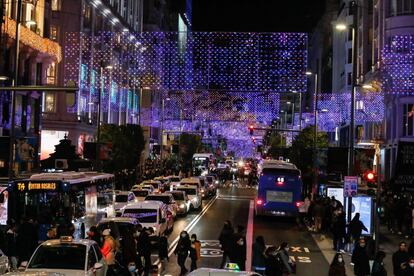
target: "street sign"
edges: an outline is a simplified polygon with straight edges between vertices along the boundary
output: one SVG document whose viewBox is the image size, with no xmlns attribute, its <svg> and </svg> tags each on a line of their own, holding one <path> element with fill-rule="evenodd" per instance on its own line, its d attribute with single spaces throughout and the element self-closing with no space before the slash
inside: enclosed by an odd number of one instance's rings
<svg viewBox="0 0 414 276">
<path fill-rule="evenodd" d="M 352 197 L 357 195 L 358 185 L 358 177 L 356 176 L 344 176 L 344 197 Z"/>
</svg>

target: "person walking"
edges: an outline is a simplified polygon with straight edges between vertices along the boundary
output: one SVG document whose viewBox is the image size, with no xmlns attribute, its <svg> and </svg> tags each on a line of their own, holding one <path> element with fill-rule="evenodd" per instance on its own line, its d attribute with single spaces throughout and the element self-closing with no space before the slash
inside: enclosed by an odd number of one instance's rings
<svg viewBox="0 0 414 276">
<path fill-rule="evenodd" d="M 414 257 L 412 256 L 411 256 L 408 261 L 408 263 L 407 263 L 402 271 L 402 272 L 401 276 L 410 276 L 414 275 Z"/>
<path fill-rule="evenodd" d="M 360 238 L 359 242 L 358 243 L 355 247 L 352 256 L 351 260 L 354 265 L 354 272 L 355 276 L 365 276 L 370 274 L 370 270 L 369 259 L 366 248 L 366 243 L 364 238 Z"/>
<path fill-rule="evenodd" d="M 115 264 L 115 255 L 117 250 L 116 246 L 116 242 L 110 233 L 110 229 L 105 229 L 102 234 L 104 238 L 104 242 L 102 248 L 101 247 L 101 252 L 104 257 L 106 264 L 107 262 L 108 268 L 107 275 L 109 276 L 116 275 L 115 270 L 114 272 Z"/>
<path fill-rule="evenodd" d="M 333 249 L 337 251 L 343 251 L 344 241 L 346 233 L 346 218 L 341 206 L 339 206 L 334 212 L 333 218 L 332 221 L 333 244 Z"/>
<path fill-rule="evenodd" d="M 6 256 L 8 256 L 10 263 L 10 264 L 12 271 L 18 270 L 17 269 L 18 259 L 17 241 L 17 237 L 16 226 L 13 222 L 9 225 L 9 229 L 6 232 L 6 236 L 5 240 L 6 240 L 5 252 L 4 252 Z"/>
<path fill-rule="evenodd" d="M 191 267 L 191 271 L 197 269 L 197 263 L 201 258 L 201 242 L 197 239 L 197 235 L 196 234 L 192 234 L 191 237 L 191 247 L 190 251 Z"/>
<path fill-rule="evenodd" d="M 269 246 L 265 251 L 265 270 L 264 275 L 267 276 L 282 276 L 283 272 L 283 266 L 282 262 L 278 253 L 277 247 L 273 246 Z"/>
<path fill-rule="evenodd" d="M 364 231 L 368 231 L 368 230 L 360 219 L 360 213 L 356 213 L 354 217 L 349 224 L 349 230 L 351 237 L 355 243 L 359 242 L 363 229 Z"/>
<path fill-rule="evenodd" d="M 121 240 L 120 239 L 122 258 L 122 262 L 123 266 L 129 270 L 136 270 L 136 263 L 135 263 L 137 256 L 137 249 L 134 237 L 132 231 L 128 229 L 126 229 L 126 230 Z"/>
<path fill-rule="evenodd" d="M 226 220 L 221 231 L 219 238 L 218 238 L 221 245 L 222 255 L 222 260 L 220 266 L 220 268 L 224 268 L 225 264 L 226 263 L 228 258 L 230 259 L 230 251 L 231 241 L 234 231 L 231 222 L 228 220 Z"/>
<path fill-rule="evenodd" d="M 321 232 L 323 219 L 325 215 L 325 209 L 322 202 L 321 202 L 319 198 L 315 203 L 312 210 L 313 214 L 314 222 L 314 229 L 316 233 Z"/>
<path fill-rule="evenodd" d="M 168 241 L 167 237 L 165 233 L 163 233 L 160 238 L 159 241 L 159 245 L 158 252 L 161 265 L 161 273 L 165 272 L 166 266 L 169 260 L 168 251 Z"/>
<path fill-rule="evenodd" d="M 252 249 L 253 257 L 252 262 L 253 270 L 258 273 L 262 273 L 265 271 L 266 263 L 266 257 L 265 252 L 266 248 L 265 241 L 263 237 L 264 236 L 258 236 L 253 244 Z"/>
<path fill-rule="evenodd" d="M 147 228 L 143 228 L 140 235 L 138 236 L 137 243 L 137 247 L 138 255 L 141 260 L 144 259 L 144 265 L 140 264 L 141 268 L 143 265 L 144 275 L 148 275 L 149 273 L 150 268 L 152 264 L 151 259 L 151 243 L 150 238 L 151 230 Z"/>
<path fill-rule="evenodd" d="M 246 255 L 247 251 L 246 250 L 246 239 L 244 231 L 244 227 L 239 225 L 237 228 L 237 233 L 233 234 L 232 243 L 230 251 L 230 260 L 235 263 L 237 263 L 241 271 L 245 271 Z"/>
<path fill-rule="evenodd" d="M 189 253 L 191 246 L 191 242 L 188 234 L 185 230 L 180 233 L 180 237 L 175 250 L 175 254 L 177 255 L 177 259 L 178 265 L 180 266 L 181 272 L 180 270 L 180 275 L 185 275 L 188 271 L 185 266 L 185 263 Z"/>
<path fill-rule="evenodd" d="M 281 261 L 283 265 L 282 270 L 284 274 L 284 275 L 288 275 L 296 273 L 296 263 L 293 262 L 288 253 L 289 251 L 289 246 L 287 242 L 282 242 L 279 248 L 278 254 L 280 257 Z"/>
<path fill-rule="evenodd" d="M 387 272 L 384 266 L 384 262 L 383 261 L 386 255 L 384 251 L 378 251 L 375 257 L 372 268 L 371 275 L 372 276 L 387 276 Z"/>
<path fill-rule="evenodd" d="M 336 253 L 330 266 L 328 275 L 331 276 L 346 276 L 345 265 L 344 259 L 342 254 L 340 253 Z"/>
<path fill-rule="evenodd" d="M 399 245 L 399 249 L 393 254 L 392 258 L 393 268 L 393 272 L 395 276 L 401 276 L 402 274 L 403 269 L 406 265 L 410 257 L 408 253 L 406 244 L 403 240 Z"/>
</svg>

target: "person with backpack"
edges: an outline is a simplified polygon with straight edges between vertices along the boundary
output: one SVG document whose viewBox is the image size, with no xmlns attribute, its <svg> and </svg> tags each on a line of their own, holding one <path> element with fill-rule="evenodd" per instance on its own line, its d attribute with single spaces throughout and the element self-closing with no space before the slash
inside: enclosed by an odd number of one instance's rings
<svg viewBox="0 0 414 276">
<path fill-rule="evenodd" d="M 283 274 L 283 264 L 278 253 L 277 247 L 273 246 L 269 246 L 265 251 L 265 270 L 264 275 L 267 276 L 282 276 Z"/>
</svg>

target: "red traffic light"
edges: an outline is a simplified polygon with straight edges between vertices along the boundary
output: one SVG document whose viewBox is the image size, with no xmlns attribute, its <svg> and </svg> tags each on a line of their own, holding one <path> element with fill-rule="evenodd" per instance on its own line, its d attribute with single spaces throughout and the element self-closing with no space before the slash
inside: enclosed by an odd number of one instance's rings
<svg viewBox="0 0 414 276">
<path fill-rule="evenodd" d="M 367 171 L 366 173 L 365 171 L 363 178 L 364 176 L 364 178 L 367 182 L 374 183 L 376 180 L 376 173 L 372 171 Z"/>
<path fill-rule="evenodd" d="M 375 173 L 369 172 L 367 175 L 367 179 L 370 180 L 374 180 L 375 175 L 373 174 Z"/>
<path fill-rule="evenodd" d="M 254 125 L 249 125 L 249 128 L 248 126 L 250 133 L 250 135 L 253 135 L 254 127 Z"/>
</svg>

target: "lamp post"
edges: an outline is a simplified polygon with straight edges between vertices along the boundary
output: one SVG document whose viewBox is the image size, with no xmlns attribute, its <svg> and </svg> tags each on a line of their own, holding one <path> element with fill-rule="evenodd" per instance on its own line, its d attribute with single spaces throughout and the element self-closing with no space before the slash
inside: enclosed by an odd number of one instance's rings
<svg viewBox="0 0 414 276">
<path fill-rule="evenodd" d="M 100 87 L 100 91 L 98 94 L 97 115 L 97 129 L 96 150 L 96 158 L 98 170 L 100 167 L 100 162 L 99 158 L 100 152 L 100 135 L 101 121 L 102 123 L 101 116 L 101 98 L 103 93 L 104 95 L 104 69 L 109 69 L 110 71 L 113 67 L 110 64 L 102 62 L 101 64 L 100 71 L 100 82 L 101 80 Z"/>
</svg>

